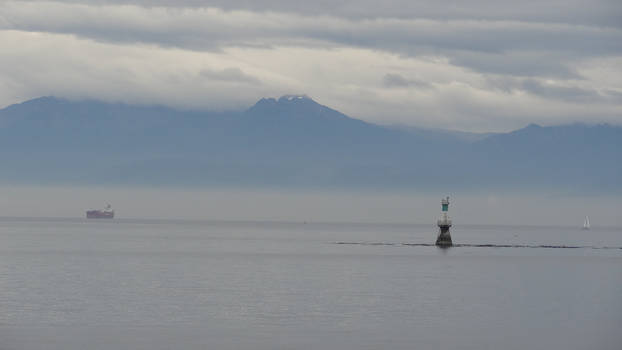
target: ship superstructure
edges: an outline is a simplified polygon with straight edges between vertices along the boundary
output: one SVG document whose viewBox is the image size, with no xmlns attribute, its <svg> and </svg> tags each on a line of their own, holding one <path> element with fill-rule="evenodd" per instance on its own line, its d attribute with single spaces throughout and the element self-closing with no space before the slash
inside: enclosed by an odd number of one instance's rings
<svg viewBox="0 0 622 350">
<path fill-rule="evenodd" d="M 110 219 L 114 218 L 114 210 L 112 209 L 110 204 L 107 204 L 107 205 L 104 209 L 100 210 L 88 210 L 86 213 L 86 217 L 89 218 L 93 218 L 98 219 L 102 218 L 106 219 Z"/>
</svg>

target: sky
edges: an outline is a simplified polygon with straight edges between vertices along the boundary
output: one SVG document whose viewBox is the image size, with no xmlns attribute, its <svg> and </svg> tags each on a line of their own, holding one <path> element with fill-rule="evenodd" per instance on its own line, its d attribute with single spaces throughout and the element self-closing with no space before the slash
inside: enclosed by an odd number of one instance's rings
<svg viewBox="0 0 622 350">
<path fill-rule="evenodd" d="M 261 98 L 302 93 L 325 105 L 367 122 L 482 132 L 515 130 L 530 123 L 556 125 L 576 122 L 622 124 L 622 2 L 618 0 L 478 0 L 466 1 L 408 0 L 386 1 L 359 0 L 327 1 L 270 0 L 266 1 L 238 0 L 199 1 L 195 0 L 89 0 L 21 1 L 1 0 L 0 5 L 0 108 L 41 96 L 54 96 L 72 99 L 96 99 L 134 104 L 158 104 L 183 109 L 244 110 Z"/>
</svg>

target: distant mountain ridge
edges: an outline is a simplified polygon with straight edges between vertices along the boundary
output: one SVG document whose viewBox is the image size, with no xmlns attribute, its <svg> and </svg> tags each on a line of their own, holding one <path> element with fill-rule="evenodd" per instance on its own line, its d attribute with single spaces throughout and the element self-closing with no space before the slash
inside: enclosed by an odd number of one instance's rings
<svg viewBox="0 0 622 350">
<path fill-rule="evenodd" d="M 538 189 L 552 188 L 588 192 L 622 192 L 622 179 L 622 128 L 618 126 L 577 124 L 549 127 L 533 125 L 509 133 L 475 134 L 404 127 L 385 127 L 358 120 L 318 103 L 304 95 L 289 95 L 278 98 L 263 98 L 244 112 L 182 111 L 160 106 L 138 106 L 97 101 L 72 101 L 51 97 L 42 97 L 0 109 L 0 161 L 3 165 L 0 183 L 103 184 L 202 186 L 249 186 L 357 188 L 409 188 L 425 190 L 442 189 L 446 190 L 495 188 Z"/>
</svg>

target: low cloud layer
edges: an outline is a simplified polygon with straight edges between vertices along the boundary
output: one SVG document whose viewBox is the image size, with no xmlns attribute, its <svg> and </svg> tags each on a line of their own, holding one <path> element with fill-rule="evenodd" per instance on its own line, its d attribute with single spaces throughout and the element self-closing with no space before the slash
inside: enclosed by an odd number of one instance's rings
<svg viewBox="0 0 622 350">
<path fill-rule="evenodd" d="M 580 121 L 622 123 L 622 5 L 612 1 L 560 3 L 565 12 L 550 4 L 477 1 L 468 7 L 459 2 L 450 6 L 428 1 L 396 1 L 381 6 L 371 1 L 344 1 L 337 5 L 319 2 L 266 1 L 259 5 L 251 1 L 214 1 L 206 8 L 198 1 L 109 1 L 11 1 L 0 3 L 0 40 L 3 44 L 0 60 L 0 106 L 43 95 L 53 95 L 70 98 L 92 98 L 146 104 L 164 104 L 180 108 L 237 109 L 247 107 L 262 97 L 304 92 L 320 102 L 371 123 L 400 124 L 479 131 L 508 130 L 530 123 L 557 124 Z"/>
</svg>

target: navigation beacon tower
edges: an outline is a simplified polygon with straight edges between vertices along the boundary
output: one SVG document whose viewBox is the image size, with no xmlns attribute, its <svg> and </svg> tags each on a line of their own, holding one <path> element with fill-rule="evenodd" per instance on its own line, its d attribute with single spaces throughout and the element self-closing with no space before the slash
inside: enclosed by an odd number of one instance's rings
<svg viewBox="0 0 622 350">
<path fill-rule="evenodd" d="M 439 233 L 436 242 L 436 246 L 447 247 L 452 246 L 452 241 L 450 233 L 450 228 L 452 225 L 452 221 L 448 218 L 449 197 L 445 197 L 447 198 L 441 200 L 442 210 L 442 214 L 441 218 L 437 222 L 439 229 Z"/>
</svg>

